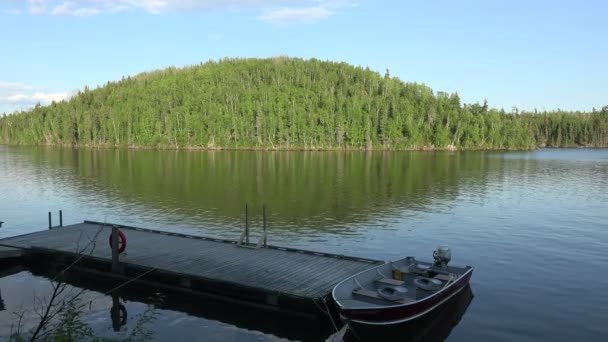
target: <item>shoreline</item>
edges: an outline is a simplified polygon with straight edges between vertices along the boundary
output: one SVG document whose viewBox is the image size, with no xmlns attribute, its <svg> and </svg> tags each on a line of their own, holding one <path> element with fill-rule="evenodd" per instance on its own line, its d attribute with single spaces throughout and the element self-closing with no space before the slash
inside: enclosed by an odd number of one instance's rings
<svg viewBox="0 0 608 342">
<path fill-rule="evenodd" d="M 74 145 L 52 144 L 8 144 L 0 143 L 0 146 L 19 147 L 35 147 L 58 148 L 85 149 L 91 149 L 108 150 L 112 149 L 121 150 L 149 150 L 166 151 L 170 150 L 201 151 L 239 151 L 262 152 L 465 152 L 469 151 L 490 152 L 503 152 L 532 151 L 544 149 L 601 149 L 608 148 L 608 146 L 579 145 L 569 146 L 537 146 L 533 148 L 487 148 L 479 147 L 473 148 L 441 147 L 427 146 L 411 148 L 368 148 L 346 147 L 325 147 L 321 148 L 311 147 L 288 147 L 284 146 L 266 147 L 220 147 L 198 146 L 146 146 L 132 145 L 128 146 L 120 145 Z"/>
<path fill-rule="evenodd" d="M 265 147 L 231 147 L 187 146 L 145 146 L 133 145 L 127 146 L 121 145 L 117 146 L 109 145 L 93 145 L 49 144 L 8 144 L 0 143 L 0 146 L 23 147 L 37 147 L 60 148 L 85 149 L 93 149 L 108 150 L 112 149 L 123 150 L 155 150 L 162 151 L 171 150 L 202 151 L 240 151 L 263 152 L 369 152 L 454 152 L 477 151 L 495 152 L 504 151 L 532 151 L 545 148 L 577 148 L 586 149 L 607 148 L 605 147 L 581 146 L 570 146 L 560 147 L 544 146 L 532 148 L 485 148 L 481 147 L 475 148 L 441 147 L 428 146 L 408 148 L 385 148 L 331 147 L 289 147 L 285 146 Z"/>
</svg>

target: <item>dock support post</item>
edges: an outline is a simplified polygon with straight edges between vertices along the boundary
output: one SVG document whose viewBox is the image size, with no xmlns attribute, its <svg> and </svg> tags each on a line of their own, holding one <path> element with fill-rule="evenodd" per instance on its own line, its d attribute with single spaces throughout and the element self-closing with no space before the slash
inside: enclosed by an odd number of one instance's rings
<svg viewBox="0 0 608 342">
<path fill-rule="evenodd" d="M 63 221 L 62 214 L 62 210 L 59 210 L 59 226 L 62 227 L 63 227 Z"/>
<path fill-rule="evenodd" d="M 52 218 L 51 214 L 52 215 L 50 211 L 48 213 L 48 218 L 49 230 L 52 229 Z"/>
<path fill-rule="evenodd" d="M 248 206 L 246 202 L 245 213 L 245 241 L 248 245 L 249 241 L 249 233 L 248 216 Z"/>
<path fill-rule="evenodd" d="M 267 247 L 267 228 L 266 211 L 266 207 L 264 203 L 263 208 L 263 243 L 264 247 Z"/>
<path fill-rule="evenodd" d="M 112 258 L 111 271 L 116 273 L 120 271 L 119 268 L 120 267 L 119 262 L 119 249 L 118 240 L 119 236 L 118 231 L 118 227 L 113 225 L 112 229 L 111 238 Z"/>
</svg>

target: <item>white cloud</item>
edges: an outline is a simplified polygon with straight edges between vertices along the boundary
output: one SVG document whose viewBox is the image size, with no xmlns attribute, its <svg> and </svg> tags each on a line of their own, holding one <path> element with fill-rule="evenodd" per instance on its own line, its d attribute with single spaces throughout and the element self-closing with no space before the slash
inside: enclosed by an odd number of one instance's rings
<svg viewBox="0 0 608 342">
<path fill-rule="evenodd" d="M 45 104 L 52 103 L 50 102 L 54 101 L 58 102 L 67 98 L 67 93 L 45 93 L 40 92 L 29 95 L 27 94 L 17 94 L 0 97 L 0 101 L 9 103 L 10 104 L 25 104 L 30 103 L 34 104 L 39 102 Z"/>
<path fill-rule="evenodd" d="M 4 91 L 17 91 L 28 90 L 33 89 L 33 87 L 29 85 L 24 84 L 15 82 L 12 82 L 0 81 L 0 93 Z"/>
<path fill-rule="evenodd" d="M 24 0 L 20 1 L 16 0 L 3 0 L 6 2 L 17 4 L 18 3 L 26 3 L 30 13 L 35 14 L 71 15 L 78 16 L 92 15 L 133 10 L 142 10 L 154 14 L 160 14 L 168 12 L 189 11 L 201 11 L 231 9 L 260 8 L 266 8 L 270 6 L 281 6 L 310 3 L 325 2 L 322 0 L 104 0 Z"/>
<path fill-rule="evenodd" d="M 88 7 L 81 7 L 74 1 L 65 1 L 65 2 L 57 6 L 50 12 L 54 15 L 62 15 L 85 16 L 90 16 L 100 14 L 102 13 L 102 10 L 98 8 Z"/>
<path fill-rule="evenodd" d="M 277 24 L 285 24 L 307 22 L 312 22 L 327 18 L 334 13 L 327 8 L 322 6 L 312 6 L 314 7 L 292 8 L 282 8 L 270 10 L 265 14 L 258 17 L 258 19 Z"/>
<path fill-rule="evenodd" d="M 172 11 L 184 11 L 203 10 L 201 11 L 228 9 L 263 8 L 274 6 L 280 6 L 293 5 L 305 3 L 312 3 L 321 1 L 323 0 L 123 0 L 113 1 L 127 3 L 131 6 L 144 9 L 152 13 L 162 13 Z"/>
<path fill-rule="evenodd" d="M 59 92 L 47 91 L 44 89 L 21 83 L 13 82 L 0 81 L 0 112 L 12 112 L 18 110 L 27 110 L 39 103 L 43 105 L 47 105 L 54 101 L 58 102 L 67 99 L 69 96 L 67 92 Z"/>
<path fill-rule="evenodd" d="M 82 17 L 129 11 L 142 11 L 152 14 L 161 14 L 175 12 L 209 11 L 216 10 L 254 10 L 263 12 L 256 18 L 260 20 L 275 23 L 313 22 L 327 18 L 336 12 L 336 9 L 351 6 L 352 2 L 348 0 L 1 0 L 15 5 L 19 3 L 25 4 L 31 14 L 40 15 L 45 14 Z"/>
<path fill-rule="evenodd" d="M 46 13 L 47 9 L 48 0 L 28 0 L 29 8 L 31 13 L 37 15 L 41 15 Z"/>
</svg>

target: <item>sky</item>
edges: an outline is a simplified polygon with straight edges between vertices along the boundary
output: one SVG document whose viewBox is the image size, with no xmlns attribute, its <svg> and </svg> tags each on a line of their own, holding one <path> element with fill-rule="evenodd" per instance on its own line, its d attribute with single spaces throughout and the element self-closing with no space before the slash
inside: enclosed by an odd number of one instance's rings
<svg viewBox="0 0 608 342">
<path fill-rule="evenodd" d="M 473 0 L 417 1 L 325 0 L 46 0 L 0 0 L 0 113 L 8 113 L 68 98 L 86 86 L 93 88 L 123 77 L 170 66 L 179 67 L 225 57 L 269 57 L 281 55 L 345 62 L 369 68 L 383 74 L 388 68 L 391 75 L 407 82 L 425 83 L 436 91 L 457 92 L 463 103 L 488 102 L 490 106 L 507 110 L 551 110 L 555 109 L 588 111 L 608 105 L 608 2 L 589 0 L 567 1 Z"/>
</svg>

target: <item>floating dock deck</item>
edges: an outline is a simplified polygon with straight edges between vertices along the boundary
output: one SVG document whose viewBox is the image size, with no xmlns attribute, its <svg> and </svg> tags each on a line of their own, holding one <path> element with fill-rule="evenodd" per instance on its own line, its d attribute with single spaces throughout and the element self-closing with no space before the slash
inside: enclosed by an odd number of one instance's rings
<svg viewBox="0 0 608 342">
<path fill-rule="evenodd" d="M 0 248 L 16 256 L 20 255 L 31 258 L 42 257 L 59 261 L 67 265 L 74 264 L 78 271 L 88 271 L 120 277 L 130 281 L 150 282 L 197 292 L 245 303 L 250 303 L 280 310 L 318 315 L 320 307 L 337 282 L 382 262 L 377 260 L 273 246 L 257 248 L 252 244 L 239 244 L 235 241 L 195 236 L 113 224 L 85 221 L 84 223 L 65 226 L 0 240 Z M 112 227 L 118 227 L 128 240 L 126 250 L 113 265 L 112 252 L 109 243 Z"/>
</svg>

